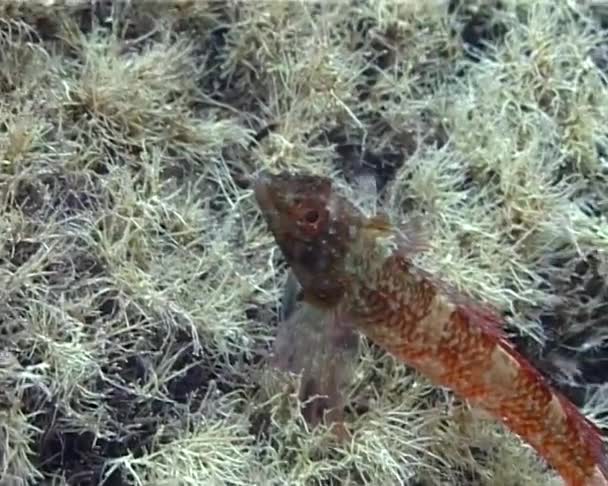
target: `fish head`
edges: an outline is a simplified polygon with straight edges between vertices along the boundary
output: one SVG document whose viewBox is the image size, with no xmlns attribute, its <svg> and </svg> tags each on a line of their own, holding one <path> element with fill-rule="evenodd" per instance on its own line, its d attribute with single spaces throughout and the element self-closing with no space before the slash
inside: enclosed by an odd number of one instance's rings
<svg viewBox="0 0 608 486">
<path fill-rule="evenodd" d="M 350 247 L 356 237 L 362 215 L 350 202 L 337 191 L 331 179 L 326 177 L 303 173 L 280 172 L 274 175 L 264 171 L 256 180 L 254 186 L 255 197 L 267 224 L 284 257 L 302 288 L 304 298 L 317 304 L 331 306 L 340 301 L 345 289 L 345 260 Z"/>
</svg>

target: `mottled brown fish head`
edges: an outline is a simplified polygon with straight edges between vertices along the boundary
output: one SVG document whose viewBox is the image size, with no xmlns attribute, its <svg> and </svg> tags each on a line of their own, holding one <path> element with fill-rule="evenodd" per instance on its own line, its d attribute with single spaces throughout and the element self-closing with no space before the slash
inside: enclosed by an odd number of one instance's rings
<svg viewBox="0 0 608 486">
<path fill-rule="evenodd" d="M 302 173 L 293 173 L 283 172 L 276 174 L 264 172 L 257 179 L 254 186 L 255 196 L 266 222 L 285 258 L 302 287 L 305 298 L 318 305 L 332 306 L 336 304 L 343 295 L 345 283 L 345 259 L 350 245 L 356 236 L 358 222 L 362 215 L 342 196 L 337 193 L 330 178 Z"/>
</svg>

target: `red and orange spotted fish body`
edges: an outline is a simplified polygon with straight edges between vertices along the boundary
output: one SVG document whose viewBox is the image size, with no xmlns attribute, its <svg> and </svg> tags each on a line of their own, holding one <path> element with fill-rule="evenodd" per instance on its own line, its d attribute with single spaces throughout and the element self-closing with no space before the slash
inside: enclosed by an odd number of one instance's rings
<svg viewBox="0 0 608 486">
<path fill-rule="evenodd" d="M 513 348 L 500 328 L 500 318 L 492 312 L 469 301 L 413 265 L 410 258 L 412 248 L 383 218 L 366 216 L 335 189 L 330 179 L 311 175 L 281 173 L 277 175 L 261 174 L 255 185 L 256 198 L 268 225 L 302 289 L 305 300 L 311 305 L 332 312 L 342 322 L 349 323 L 388 352 L 426 376 L 435 384 L 447 387 L 475 406 L 488 412 L 536 449 L 541 456 L 560 473 L 568 486 L 608 486 L 608 459 L 603 448 L 601 433 L 572 403 L 552 388 L 541 374 Z"/>
</svg>

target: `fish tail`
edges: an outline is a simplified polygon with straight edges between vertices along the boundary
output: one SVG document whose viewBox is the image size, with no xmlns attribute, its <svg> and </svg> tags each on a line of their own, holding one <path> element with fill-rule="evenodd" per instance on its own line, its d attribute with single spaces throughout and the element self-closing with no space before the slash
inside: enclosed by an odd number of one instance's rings
<svg viewBox="0 0 608 486">
<path fill-rule="evenodd" d="M 563 409 L 566 420 L 570 427 L 581 440 L 585 447 L 581 454 L 582 457 L 588 457 L 588 462 L 594 464 L 590 471 L 587 478 L 581 484 L 581 486 L 608 486 L 608 458 L 603 441 L 601 430 L 586 417 L 565 397 L 560 394 L 558 399 Z M 572 485 L 577 486 L 577 482 L 573 480 Z"/>
<path fill-rule="evenodd" d="M 605 451 L 601 431 L 570 401 L 553 387 L 543 374 L 518 352 L 506 337 L 485 314 L 470 306 L 464 305 L 457 308 L 450 318 L 450 335 L 438 348 L 437 356 L 444 356 L 446 372 L 440 380 L 473 404 L 485 410 L 500 420 L 511 430 L 532 446 L 563 478 L 567 486 L 608 486 L 608 458 Z"/>
<path fill-rule="evenodd" d="M 552 387 L 543 375 L 512 347 L 510 343 L 500 340 L 496 345 L 490 369 L 498 363 L 499 368 L 509 361 L 517 371 L 509 391 L 494 402 L 493 411 L 502 417 L 506 425 L 536 448 L 540 455 L 561 474 L 567 486 L 608 486 L 608 457 L 605 450 L 600 429 L 589 419 L 566 397 Z"/>
</svg>

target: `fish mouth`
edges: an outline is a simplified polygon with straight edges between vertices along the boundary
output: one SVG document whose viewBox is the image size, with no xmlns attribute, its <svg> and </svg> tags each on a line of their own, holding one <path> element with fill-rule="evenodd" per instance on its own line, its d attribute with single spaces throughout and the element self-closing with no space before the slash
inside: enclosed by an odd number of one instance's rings
<svg viewBox="0 0 608 486">
<path fill-rule="evenodd" d="M 272 176 L 268 172 L 264 171 L 257 176 L 254 182 L 253 186 L 255 199 L 260 207 L 264 212 L 271 210 L 274 206 L 272 202 L 272 199 L 270 187 L 272 183 Z"/>
<path fill-rule="evenodd" d="M 256 178 L 253 185 L 254 195 L 259 208 L 260 208 L 262 215 L 272 232 L 276 231 L 279 224 L 279 212 L 276 205 L 275 195 L 276 191 L 274 187 L 275 178 L 269 173 L 263 170 Z"/>
</svg>

